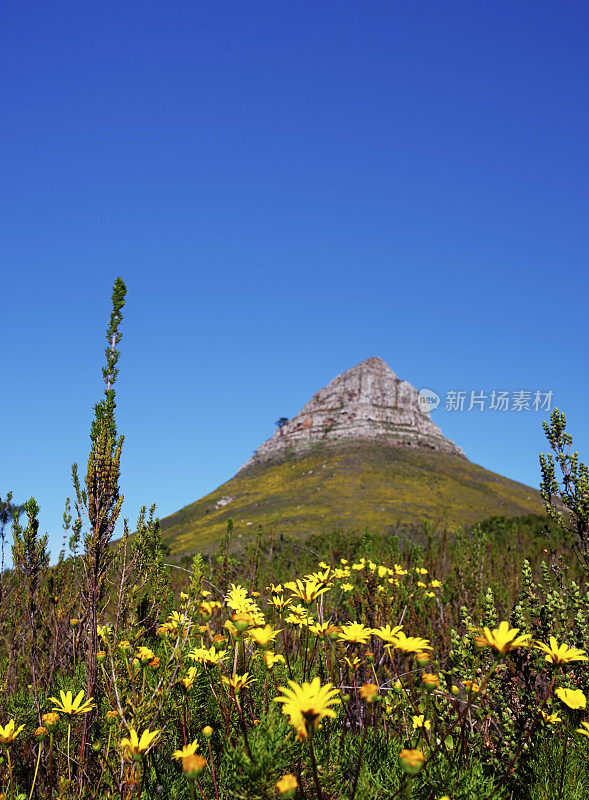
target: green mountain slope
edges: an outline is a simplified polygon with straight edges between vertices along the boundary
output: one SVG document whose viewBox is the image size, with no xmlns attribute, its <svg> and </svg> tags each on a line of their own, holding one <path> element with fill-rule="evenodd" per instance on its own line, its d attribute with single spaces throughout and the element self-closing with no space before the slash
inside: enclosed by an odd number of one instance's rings
<svg viewBox="0 0 589 800">
<path fill-rule="evenodd" d="M 228 518 L 233 518 L 236 536 L 250 537 L 261 524 L 265 529 L 303 538 L 310 534 L 326 533 L 339 528 L 386 532 L 401 524 L 428 522 L 447 527 L 469 524 L 497 515 L 510 517 L 543 512 L 544 507 L 538 491 L 489 471 L 458 456 L 442 454 L 425 449 L 402 449 L 370 443 L 347 443 L 343 446 L 319 446 L 303 455 L 247 468 L 206 496 L 162 520 L 162 533 L 174 556 L 197 551 L 206 552 L 214 549 L 224 535 Z"/>
</svg>

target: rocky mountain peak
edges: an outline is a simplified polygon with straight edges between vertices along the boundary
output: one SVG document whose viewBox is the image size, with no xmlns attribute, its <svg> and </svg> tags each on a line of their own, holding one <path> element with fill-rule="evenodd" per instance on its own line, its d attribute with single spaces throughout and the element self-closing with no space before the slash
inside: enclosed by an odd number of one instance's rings
<svg viewBox="0 0 589 800">
<path fill-rule="evenodd" d="M 336 444 L 348 441 L 372 441 L 396 447 L 410 448 L 423 447 L 464 457 L 464 451 L 443 435 L 439 427 L 431 421 L 429 414 L 419 403 L 419 393 L 411 384 L 398 378 L 392 369 L 379 357 L 371 357 L 337 376 L 326 386 L 315 394 L 296 416 L 282 424 L 270 439 L 261 444 L 245 467 L 282 458 L 290 453 L 300 453 L 318 444 Z"/>
</svg>

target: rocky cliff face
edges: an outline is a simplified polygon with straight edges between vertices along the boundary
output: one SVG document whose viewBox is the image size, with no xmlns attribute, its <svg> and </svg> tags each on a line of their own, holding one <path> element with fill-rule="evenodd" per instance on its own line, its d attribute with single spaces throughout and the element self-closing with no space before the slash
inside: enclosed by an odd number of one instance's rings
<svg viewBox="0 0 589 800">
<path fill-rule="evenodd" d="M 377 442 L 395 447 L 415 448 L 420 447 L 464 457 L 464 451 L 443 435 L 440 429 L 419 405 L 419 392 L 406 381 L 399 380 L 391 368 L 379 358 L 373 357 L 339 375 L 324 388 L 317 392 L 298 414 L 276 431 L 272 437 L 261 445 L 244 467 L 282 458 L 290 453 L 301 453 L 317 444 L 334 444 L 352 440 Z"/>
</svg>

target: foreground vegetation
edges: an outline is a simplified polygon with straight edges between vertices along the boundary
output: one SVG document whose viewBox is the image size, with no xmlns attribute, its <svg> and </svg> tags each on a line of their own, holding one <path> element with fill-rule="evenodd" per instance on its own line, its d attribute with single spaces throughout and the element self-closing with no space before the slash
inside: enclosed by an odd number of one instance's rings
<svg viewBox="0 0 589 800">
<path fill-rule="evenodd" d="M 154 509 L 143 511 L 131 537 L 125 521 L 123 540 L 113 547 L 112 539 L 122 506 L 118 471 L 123 442 L 116 432 L 114 391 L 125 286 L 117 279 L 107 339 L 104 399 L 95 406 L 87 471 L 83 482 L 74 466 L 75 502 L 64 514 L 65 545 L 57 564 L 50 567 L 46 540 L 38 531 L 38 508 L 33 499 L 25 504 L 22 525 L 8 495 L 0 519 L 3 544 L 12 526 L 14 568 L 3 573 L 0 588 L 0 795 L 9 798 L 288 798 L 397 798 L 522 798 L 589 798 L 589 721 L 587 716 L 589 629 L 589 551 L 587 470 L 571 452 L 563 415 L 555 411 L 546 430 L 555 458 L 542 457 L 544 499 L 549 519 L 491 520 L 475 530 L 435 536 L 425 528 L 420 545 L 400 537 L 344 534 L 294 544 L 261 530 L 245 558 L 234 550 L 232 522 L 217 553 L 169 565 Z M 506 551 L 517 530 L 530 545 L 530 559 L 521 558 L 518 546 Z"/>
</svg>

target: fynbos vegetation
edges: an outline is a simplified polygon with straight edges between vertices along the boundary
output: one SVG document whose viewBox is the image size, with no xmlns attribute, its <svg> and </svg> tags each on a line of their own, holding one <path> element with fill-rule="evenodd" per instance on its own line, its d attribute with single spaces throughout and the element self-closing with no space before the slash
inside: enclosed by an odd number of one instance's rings
<svg viewBox="0 0 589 800">
<path fill-rule="evenodd" d="M 535 800 L 589 797 L 587 696 L 589 692 L 588 471 L 571 448 L 563 414 L 555 410 L 545 431 L 555 456 L 542 456 L 542 493 L 549 515 L 514 521 L 495 518 L 471 530 L 424 532 L 420 544 L 392 536 L 341 534 L 294 543 L 260 529 L 245 558 L 234 549 L 231 520 L 215 556 L 197 554 L 169 564 L 155 509 L 143 510 L 132 530 L 125 519 L 121 540 L 112 542 L 124 503 L 119 481 L 123 438 L 117 432 L 115 395 L 125 284 L 116 279 L 107 338 L 104 398 L 94 406 L 90 452 L 84 480 L 73 466 L 74 512 L 68 500 L 64 515 L 64 550 L 51 567 L 46 536 L 39 536 L 39 508 L 33 499 L 16 508 L 10 495 L 0 505 L 2 547 L 11 526 L 13 567 L 3 572 L 0 584 L 0 798 L 199 798 L 213 800 L 278 798 L 372 800 L 377 798 Z M 530 547 L 529 558 L 510 546 L 516 538 Z"/>
</svg>

